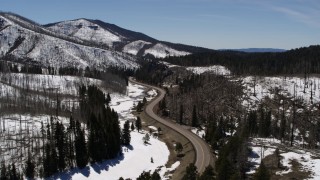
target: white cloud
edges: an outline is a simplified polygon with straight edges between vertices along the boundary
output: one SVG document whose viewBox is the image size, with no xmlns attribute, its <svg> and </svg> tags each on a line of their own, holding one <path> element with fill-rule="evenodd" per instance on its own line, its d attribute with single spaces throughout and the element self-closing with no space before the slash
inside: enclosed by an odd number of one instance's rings
<svg viewBox="0 0 320 180">
<path fill-rule="evenodd" d="M 320 28 L 320 18 L 319 20 L 320 15 L 319 11 L 316 10 L 312 8 L 305 8 L 301 7 L 299 10 L 291 8 L 283 7 L 272 7 L 272 10 L 283 14 L 291 18 L 292 19 L 305 24 L 319 28 Z"/>
</svg>

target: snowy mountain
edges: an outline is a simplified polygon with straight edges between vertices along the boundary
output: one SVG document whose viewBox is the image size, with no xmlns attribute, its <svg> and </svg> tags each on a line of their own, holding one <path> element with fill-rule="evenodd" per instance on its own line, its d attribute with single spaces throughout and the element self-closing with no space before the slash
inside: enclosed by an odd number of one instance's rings
<svg viewBox="0 0 320 180">
<path fill-rule="evenodd" d="M 18 61 L 21 63 L 26 63 L 39 64 L 43 66 L 64 67 L 69 66 L 73 67 L 84 68 L 88 66 L 102 69 L 108 66 L 118 66 L 130 68 L 135 68 L 139 65 L 135 62 L 136 58 L 121 52 L 119 52 L 105 48 L 98 48 L 95 43 L 91 46 L 87 39 L 81 40 L 51 31 L 31 21 L 17 15 L 6 13 L 0 13 L 0 58 L 5 60 Z M 119 40 L 119 37 L 110 33 L 108 37 L 110 42 Z M 103 31 L 92 35 L 92 39 L 100 39 L 100 34 L 105 32 Z M 77 32 L 81 35 L 81 32 Z"/>
<path fill-rule="evenodd" d="M 64 21 L 45 25 L 45 27 L 53 32 L 63 34 L 83 41 L 87 41 L 93 43 L 98 43 L 103 46 L 104 46 L 123 52 L 137 56 L 153 55 L 154 57 L 158 57 L 162 58 L 168 56 L 183 56 L 192 53 L 210 51 L 209 49 L 179 44 L 176 44 L 157 40 L 142 33 L 131 31 L 117 26 L 113 24 L 106 23 L 99 20 L 81 19 L 75 19 L 77 20 Z"/>
<path fill-rule="evenodd" d="M 76 20 L 66 21 L 54 24 L 53 26 L 50 26 L 47 28 L 55 32 L 83 40 L 91 41 L 96 42 L 100 44 L 104 44 L 110 46 L 108 47 L 112 47 L 113 43 L 121 41 L 122 37 L 107 30 L 94 23 L 91 22 L 85 19 L 78 19 Z"/>
<path fill-rule="evenodd" d="M 0 12 L 0 60 L 4 60 L 15 61 L 20 63 L 35 64 L 47 67 L 49 66 L 56 67 L 75 67 L 80 68 L 93 67 L 99 69 L 103 69 L 109 66 L 115 66 L 126 67 L 132 69 L 139 66 L 136 62 L 138 56 L 144 56 L 162 58 L 169 56 L 182 56 L 194 53 L 212 51 L 209 49 L 166 42 L 157 40 L 142 33 L 131 31 L 117 26 L 113 24 L 106 23 L 98 20 L 78 19 L 49 24 L 43 26 L 32 21 L 24 17 L 11 13 Z"/>
</svg>

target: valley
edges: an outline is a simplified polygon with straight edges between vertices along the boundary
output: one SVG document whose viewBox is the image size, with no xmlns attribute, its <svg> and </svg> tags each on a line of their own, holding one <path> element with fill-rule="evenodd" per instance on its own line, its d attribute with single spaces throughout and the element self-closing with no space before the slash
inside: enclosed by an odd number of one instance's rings
<svg viewBox="0 0 320 180">
<path fill-rule="evenodd" d="M 194 180 L 229 179 L 319 179 L 320 137 L 320 45 L 315 45 L 288 50 L 277 48 L 222 49 L 216 50 L 164 41 L 102 21 L 85 18 L 61 21 L 42 25 L 17 14 L 0 11 L 0 179 L 72 179 L 149 180 L 172 179 Z"/>
</svg>

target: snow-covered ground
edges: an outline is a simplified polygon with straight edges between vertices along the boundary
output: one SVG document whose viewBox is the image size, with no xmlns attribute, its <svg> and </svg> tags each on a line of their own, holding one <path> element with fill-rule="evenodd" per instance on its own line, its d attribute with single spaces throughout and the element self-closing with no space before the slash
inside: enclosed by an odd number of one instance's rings
<svg viewBox="0 0 320 180">
<path fill-rule="evenodd" d="M 123 51 L 124 52 L 135 55 L 137 55 L 137 54 L 145 45 L 152 44 L 149 42 L 143 41 L 141 40 L 137 40 L 139 41 L 134 41 L 124 46 Z"/>
<path fill-rule="evenodd" d="M 294 98 L 294 90 L 296 93 L 295 98 L 301 100 L 308 105 L 318 103 L 320 102 L 320 78 L 316 77 L 309 77 L 306 82 L 303 77 L 257 77 L 249 76 L 242 78 L 243 82 L 244 91 L 245 95 L 243 101 L 243 105 L 246 107 L 256 107 L 257 104 L 266 97 L 274 97 L 275 90 L 279 90 L 280 94 L 289 97 Z M 310 98 L 312 93 L 312 99 Z M 256 93 L 254 97 L 254 92 Z M 254 90 L 255 85 L 255 92 Z"/>
<path fill-rule="evenodd" d="M 126 67 L 130 69 L 137 68 L 139 65 L 135 62 L 135 58 L 120 52 L 91 47 L 78 44 L 48 35 L 38 33 L 32 30 L 25 28 L 2 16 L 0 16 L 0 21 L 4 22 L 0 24 L 0 29 L 2 30 L 0 34 L 0 57 L 9 52 L 14 56 L 23 59 L 31 58 L 33 63 L 38 63 L 43 66 L 60 67 L 75 67 L 84 69 L 88 66 L 98 69 L 102 69 L 108 66 L 115 66 Z M 103 36 L 112 40 L 107 42 L 117 41 L 117 37 L 107 35 L 102 33 L 95 33 L 89 38 L 99 39 Z M 23 20 L 19 19 L 20 24 L 28 24 L 27 22 L 23 22 Z M 19 45 L 14 49 L 11 49 L 15 43 Z M 79 32 L 81 36 L 80 30 Z M 81 33 L 87 32 L 85 31 Z"/>
<path fill-rule="evenodd" d="M 254 174 L 260 165 L 262 159 L 267 156 L 270 155 L 272 155 L 275 151 L 275 149 L 273 148 L 269 148 L 261 146 L 253 146 L 249 148 L 251 148 L 251 151 L 249 155 L 248 160 L 253 166 L 247 173 L 248 174 Z"/>
<path fill-rule="evenodd" d="M 150 54 L 158 58 L 164 58 L 168 56 L 184 56 L 190 54 L 189 52 L 181 51 L 176 50 L 169 47 L 163 44 L 159 43 L 157 43 L 157 44 L 150 48 L 146 50 L 145 50 L 144 54 Z"/>
<path fill-rule="evenodd" d="M 281 161 L 282 165 L 288 168 L 287 169 L 287 170 L 277 172 L 277 174 L 281 175 L 286 174 L 292 171 L 291 167 L 292 169 L 291 161 L 294 160 L 295 160 L 302 164 L 302 169 L 306 171 L 312 171 L 310 180 L 311 179 L 320 179 L 320 160 L 319 158 L 315 158 L 311 153 L 302 151 L 298 153 L 296 152 L 288 152 L 279 154 L 284 158 Z"/>
<path fill-rule="evenodd" d="M 201 138 L 203 138 L 205 135 L 205 129 L 204 128 L 200 129 L 196 128 L 192 128 L 191 131 L 195 134 L 199 136 Z"/>
<path fill-rule="evenodd" d="M 31 144 L 30 149 L 31 145 L 33 150 L 34 155 L 40 153 L 40 149 L 43 143 L 42 139 L 41 126 L 43 126 L 45 130 L 47 125 L 50 121 L 50 115 L 37 115 L 37 116 L 29 114 L 11 114 L 9 115 L 4 115 L 0 116 L 0 161 L 5 160 L 5 162 L 15 162 L 18 169 L 23 165 L 27 157 L 26 156 L 28 153 L 28 148 L 25 148 L 26 144 Z M 54 117 L 54 120 L 57 120 L 63 124 L 67 125 L 69 123 L 69 119 L 65 117 Z M 30 143 L 29 139 L 33 139 Z"/>
<path fill-rule="evenodd" d="M 292 168 L 291 161 L 295 160 L 302 165 L 301 170 L 311 172 L 311 179 L 320 179 L 320 160 L 318 155 L 311 151 L 298 149 L 299 148 L 293 148 L 291 151 L 289 147 L 285 152 L 280 148 L 280 156 L 282 156 L 281 165 L 285 167 L 284 170 L 275 173 L 279 175 L 283 175 L 292 172 Z M 272 138 L 252 138 L 248 147 L 253 150 L 250 152 L 248 160 L 253 166 L 246 174 L 254 174 L 261 163 L 261 159 L 265 158 L 266 156 L 271 155 L 275 153 L 276 148 L 279 148 L 281 143 L 279 140 Z"/>
<path fill-rule="evenodd" d="M 197 74 L 201 74 L 207 72 L 214 73 L 212 74 L 227 76 L 231 74 L 230 70 L 223 66 L 219 65 L 212 65 L 214 66 L 194 67 L 187 67 L 186 69 L 193 72 L 193 73 Z"/>
<path fill-rule="evenodd" d="M 55 32 L 64 34 L 66 35 L 75 37 L 83 40 L 94 41 L 102 44 L 106 44 L 110 46 L 115 42 L 121 41 L 121 37 L 110 32 L 96 24 L 93 23 L 85 19 L 78 19 L 76 20 L 64 21 L 53 25 L 49 27 L 49 29 Z"/>
</svg>

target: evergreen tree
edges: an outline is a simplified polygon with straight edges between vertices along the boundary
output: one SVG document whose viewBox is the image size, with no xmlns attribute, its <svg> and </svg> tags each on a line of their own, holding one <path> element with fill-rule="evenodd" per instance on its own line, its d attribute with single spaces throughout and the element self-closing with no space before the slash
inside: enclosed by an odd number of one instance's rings
<svg viewBox="0 0 320 180">
<path fill-rule="evenodd" d="M 193 106 L 192 119 L 192 127 L 198 127 L 199 123 L 198 125 L 198 119 L 197 114 L 196 105 Z"/>
<path fill-rule="evenodd" d="M 10 180 L 16 180 L 20 179 L 18 174 L 14 163 L 12 163 L 10 169 Z"/>
<path fill-rule="evenodd" d="M 55 148 L 52 148 L 51 153 L 51 157 L 49 166 L 50 168 L 50 174 L 51 172 L 50 176 L 58 172 L 58 156 Z"/>
<path fill-rule="evenodd" d="M 252 136 L 256 135 L 257 131 L 257 116 L 256 111 L 250 111 L 247 121 L 248 125 L 248 131 L 250 136 Z"/>
<path fill-rule="evenodd" d="M 151 177 L 150 172 L 144 172 L 136 179 L 139 180 L 151 180 Z"/>
<path fill-rule="evenodd" d="M 265 134 L 264 132 L 265 137 L 269 137 L 271 134 L 271 127 L 272 123 L 271 122 L 272 116 L 271 111 L 268 111 L 267 116 L 266 114 L 265 125 L 265 131 L 264 129 Z"/>
<path fill-rule="evenodd" d="M 140 129 L 141 131 L 142 125 L 141 118 L 138 116 L 137 117 L 136 123 L 136 127 L 139 133 Z"/>
<path fill-rule="evenodd" d="M 175 147 L 175 151 L 178 153 L 178 157 L 180 154 L 183 150 L 183 145 L 179 142 L 177 142 Z"/>
<path fill-rule="evenodd" d="M 144 97 L 143 100 L 143 105 L 146 105 L 147 101 L 146 97 Z"/>
<path fill-rule="evenodd" d="M 198 173 L 197 171 L 197 167 L 192 163 L 190 164 L 186 167 L 186 173 L 182 178 L 182 180 L 197 180 Z"/>
<path fill-rule="evenodd" d="M 76 125 L 76 129 L 77 133 L 75 141 L 75 145 L 76 159 L 77 166 L 80 168 L 85 168 L 88 163 L 88 156 L 86 144 L 85 137 L 84 133 L 79 122 L 77 122 Z"/>
<path fill-rule="evenodd" d="M 257 180 L 270 180 L 270 175 L 267 168 L 264 164 L 263 161 L 262 161 L 257 171 L 254 176 L 254 179 Z"/>
<path fill-rule="evenodd" d="M 214 174 L 215 176 L 213 168 L 210 164 L 209 166 L 207 166 L 205 170 L 199 178 L 198 180 L 213 180 L 214 178 Z"/>
<path fill-rule="evenodd" d="M 219 155 L 220 163 L 218 167 L 218 174 L 217 179 L 222 180 L 226 180 L 230 179 L 231 175 L 233 174 L 233 170 L 231 166 L 232 166 L 229 160 L 224 156 L 220 158 L 220 157 Z"/>
<path fill-rule="evenodd" d="M 51 159 L 50 146 L 48 142 L 45 146 L 46 146 L 45 149 L 45 154 L 43 163 L 44 177 L 48 177 L 52 175 L 50 167 L 50 161 Z"/>
<path fill-rule="evenodd" d="M 123 145 L 130 145 L 131 138 L 130 133 L 130 125 L 129 121 L 126 121 L 124 124 L 123 130 L 122 133 L 122 141 Z"/>
<path fill-rule="evenodd" d="M 29 152 L 25 167 L 25 176 L 30 179 L 33 179 L 35 176 L 35 165 L 33 161 L 32 161 L 30 156 L 31 156 Z"/>
<path fill-rule="evenodd" d="M 61 172 L 62 171 L 66 168 L 66 163 L 65 159 L 66 153 L 65 151 L 67 146 L 65 144 L 65 134 L 64 127 L 61 123 L 57 122 L 55 127 L 56 127 L 55 135 L 56 145 L 58 152 L 58 168 Z"/>
<path fill-rule="evenodd" d="M 8 173 L 9 175 L 7 168 L 5 164 L 5 161 L 3 161 L 2 160 L 1 165 L 0 180 L 9 180 L 9 178 Z"/>
<path fill-rule="evenodd" d="M 141 112 L 143 107 L 143 103 L 142 103 L 139 101 L 136 107 L 137 108 L 137 112 Z"/>
<path fill-rule="evenodd" d="M 183 124 L 183 106 L 181 103 L 180 108 L 179 121 L 180 124 Z"/>
<path fill-rule="evenodd" d="M 157 170 L 155 170 L 152 175 L 151 178 L 151 180 L 161 180 L 161 178 Z"/>
<path fill-rule="evenodd" d="M 131 131 L 134 131 L 135 129 L 134 123 L 132 121 L 131 126 Z"/>
<path fill-rule="evenodd" d="M 111 97 L 109 93 L 107 95 L 106 101 L 107 105 L 109 105 L 111 101 Z"/>
</svg>

